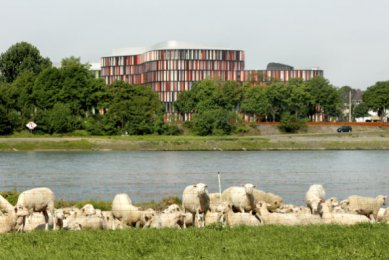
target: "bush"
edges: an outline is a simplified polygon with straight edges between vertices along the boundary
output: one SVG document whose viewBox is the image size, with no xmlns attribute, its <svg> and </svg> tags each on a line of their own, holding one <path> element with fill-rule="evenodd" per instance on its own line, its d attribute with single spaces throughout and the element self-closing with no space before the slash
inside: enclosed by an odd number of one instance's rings
<svg viewBox="0 0 389 260">
<path fill-rule="evenodd" d="M 13 205 L 15 205 L 17 203 L 18 197 L 20 193 L 18 192 L 14 189 L 15 190 L 9 191 L 0 192 L 0 195 L 4 197 L 7 201 Z"/>
<path fill-rule="evenodd" d="M 163 124 L 158 131 L 158 134 L 163 135 L 179 135 L 183 132 L 182 131 L 177 125 L 173 125 Z"/>
<path fill-rule="evenodd" d="M 295 116 L 289 114 L 285 114 L 282 118 L 281 123 L 278 127 L 280 131 L 288 133 L 295 133 L 299 131 L 306 131 L 307 128 L 304 121 L 295 117 Z"/>
<path fill-rule="evenodd" d="M 72 132 L 72 135 L 75 136 L 83 137 L 90 136 L 89 132 L 85 130 L 76 130 Z"/>
</svg>

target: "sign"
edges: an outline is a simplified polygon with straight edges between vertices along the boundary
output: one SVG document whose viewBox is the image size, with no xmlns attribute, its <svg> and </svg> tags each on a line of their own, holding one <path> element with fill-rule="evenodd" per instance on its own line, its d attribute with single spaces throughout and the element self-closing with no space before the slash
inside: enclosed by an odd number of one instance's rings
<svg viewBox="0 0 389 260">
<path fill-rule="evenodd" d="M 37 124 L 35 122 L 31 121 L 27 123 L 26 126 L 28 128 L 31 130 L 32 130 L 37 127 Z"/>
</svg>

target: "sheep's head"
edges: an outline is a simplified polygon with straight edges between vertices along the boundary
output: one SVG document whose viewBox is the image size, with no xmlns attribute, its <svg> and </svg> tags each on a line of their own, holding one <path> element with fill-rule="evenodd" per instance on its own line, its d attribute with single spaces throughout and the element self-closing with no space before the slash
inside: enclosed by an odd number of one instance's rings
<svg viewBox="0 0 389 260">
<path fill-rule="evenodd" d="M 18 216 L 25 216 L 29 215 L 29 213 L 27 209 L 27 208 L 22 205 L 16 205 L 14 209 L 15 210 L 15 214 Z"/>
<path fill-rule="evenodd" d="M 198 195 L 202 195 L 208 193 L 207 189 L 207 185 L 202 183 L 198 183 L 198 184 L 192 186 L 195 187 Z"/>
<path fill-rule="evenodd" d="M 381 205 L 386 205 L 386 202 L 387 196 L 380 195 L 376 197 L 377 200 L 381 203 L 383 204 Z"/>
<path fill-rule="evenodd" d="M 278 197 L 280 198 L 275 198 L 274 201 L 273 199 L 271 204 L 268 205 L 271 206 L 267 209 L 271 210 L 274 210 L 281 207 L 283 203 L 283 202 L 282 198 Z"/>
<path fill-rule="evenodd" d="M 322 210 L 322 205 L 325 201 L 322 199 L 316 198 L 308 201 L 311 207 L 312 213 L 313 214 L 321 214 Z"/>
<path fill-rule="evenodd" d="M 143 212 L 141 218 L 142 216 L 142 222 L 145 223 L 146 223 L 152 220 L 152 218 L 156 215 L 154 210 L 152 209 L 148 209 L 144 211 Z"/>
<path fill-rule="evenodd" d="M 253 191 L 256 186 L 250 183 L 248 183 L 244 185 L 243 186 L 245 190 L 246 194 L 251 195 L 253 194 Z"/>
</svg>

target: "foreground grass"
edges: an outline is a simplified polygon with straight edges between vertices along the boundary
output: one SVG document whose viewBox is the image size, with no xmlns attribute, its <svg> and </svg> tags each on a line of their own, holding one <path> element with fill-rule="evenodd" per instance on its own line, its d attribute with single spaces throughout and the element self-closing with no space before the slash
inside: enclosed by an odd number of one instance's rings
<svg viewBox="0 0 389 260">
<path fill-rule="evenodd" d="M 135 229 L 115 231 L 46 232 L 42 231 L 25 234 L 10 234 L 0 235 L 0 253 L 1 259 L 125 259 L 254 259 L 356 259 L 388 259 L 387 242 L 389 238 L 389 225 L 358 225 L 353 227 L 335 226 L 312 226 L 300 227 L 266 226 L 255 228 L 244 227 L 233 229 L 214 227 L 208 227 L 204 229 L 189 229 L 183 230 L 165 229 L 161 230 L 145 229 Z"/>
</svg>

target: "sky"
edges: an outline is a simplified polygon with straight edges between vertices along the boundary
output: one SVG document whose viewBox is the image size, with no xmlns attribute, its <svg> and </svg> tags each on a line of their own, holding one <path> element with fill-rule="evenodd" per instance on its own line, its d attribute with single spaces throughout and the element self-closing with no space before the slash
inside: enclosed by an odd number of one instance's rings
<svg viewBox="0 0 389 260">
<path fill-rule="evenodd" d="M 12 45 L 21 41 L 26 41 L 37 47 L 43 56 L 50 58 L 53 63 L 59 63 L 62 58 L 72 56 L 81 57 L 82 62 L 99 62 L 100 57 L 110 55 L 114 48 L 149 46 L 162 41 L 173 40 L 244 50 L 246 55 L 246 69 L 265 69 L 268 62 L 278 62 L 291 65 L 298 69 L 307 69 L 318 67 L 324 70 L 324 76 L 334 85 L 340 87 L 346 85 L 363 90 L 379 81 L 389 81 L 389 0 L 383 0 L 236 0 L 198 0 L 194 1 L 182 0 L 38 0 L 0 0 L 0 53 L 4 52 Z"/>
</svg>

